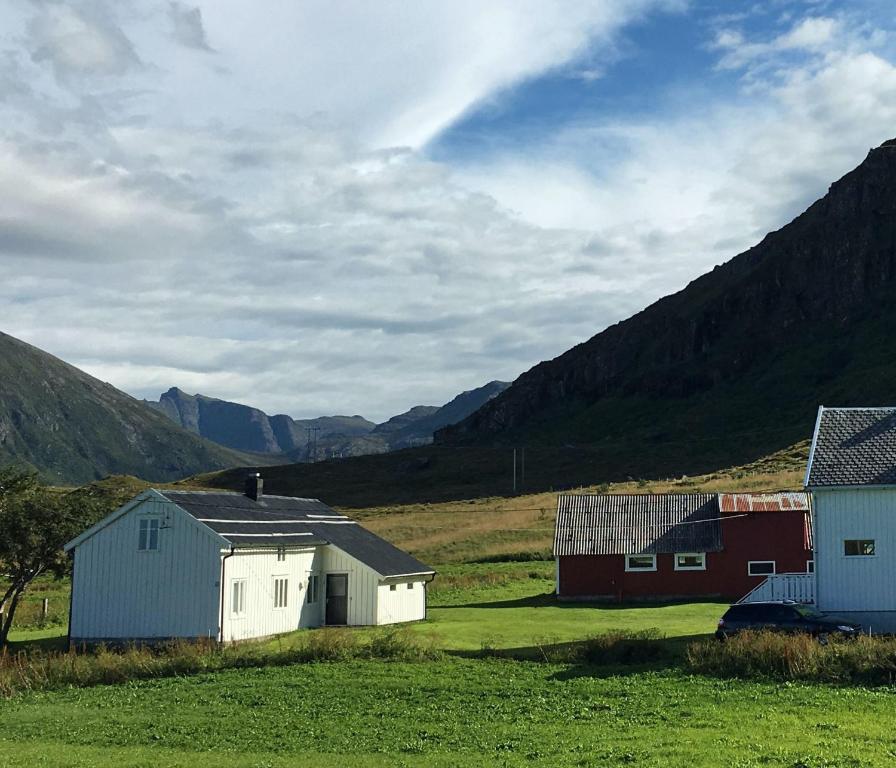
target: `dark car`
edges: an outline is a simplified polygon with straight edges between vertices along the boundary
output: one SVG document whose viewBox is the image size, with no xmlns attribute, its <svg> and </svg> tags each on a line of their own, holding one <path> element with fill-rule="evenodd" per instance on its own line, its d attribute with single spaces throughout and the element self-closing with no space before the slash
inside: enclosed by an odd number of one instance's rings
<svg viewBox="0 0 896 768">
<path fill-rule="evenodd" d="M 722 641 L 742 630 L 771 630 L 775 631 L 807 633 L 825 642 L 830 634 L 837 634 L 847 637 L 855 637 L 862 633 L 861 625 L 833 616 L 820 613 L 812 607 L 785 600 L 736 604 L 731 606 L 719 621 L 716 637 Z"/>
</svg>

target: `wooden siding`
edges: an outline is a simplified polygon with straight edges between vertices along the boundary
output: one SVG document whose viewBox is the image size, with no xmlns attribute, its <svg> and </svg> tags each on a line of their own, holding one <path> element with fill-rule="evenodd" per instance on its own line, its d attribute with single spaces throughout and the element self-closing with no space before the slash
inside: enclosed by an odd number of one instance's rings
<svg viewBox="0 0 896 768">
<path fill-rule="evenodd" d="M 889 489 L 870 489 L 834 490 L 818 489 L 814 490 L 816 599 L 818 608 L 823 611 L 896 611 L 896 491 Z M 847 539 L 873 539 L 875 543 L 875 557 L 852 557 L 844 555 L 843 542 Z"/>
<path fill-rule="evenodd" d="M 347 623 L 352 626 L 376 624 L 376 604 L 379 576 L 367 566 L 336 547 L 329 545 L 323 547 L 323 568 L 321 582 L 322 595 L 325 607 L 326 597 L 326 573 L 348 573 L 348 596 Z"/>
<path fill-rule="evenodd" d="M 421 580 L 410 580 L 391 584 L 379 584 L 377 588 L 377 610 L 376 623 L 380 625 L 422 620 L 426 615 L 426 583 Z M 408 589 L 408 584 L 412 585 L 412 589 Z M 394 585 L 395 589 L 390 588 Z"/>
<path fill-rule="evenodd" d="M 775 560 L 777 572 L 806 572 L 806 561 L 812 560 L 812 551 L 807 548 L 807 518 L 803 511 L 781 512 L 763 512 L 746 515 L 724 515 L 720 523 L 722 551 L 706 553 L 706 570 L 674 570 L 674 555 L 663 553 L 656 555 L 656 571 L 625 571 L 625 556 L 620 554 L 560 556 L 557 560 L 557 594 L 562 598 L 583 598 L 592 597 L 613 600 L 700 597 L 723 597 L 736 600 L 748 593 L 764 580 L 766 576 L 749 576 L 748 561 Z"/>
<path fill-rule="evenodd" d="M 96 640 L 218 637 L 221 544 L 217 537 L 171 503 L 158 498 L 150 497 L 75 547 L 70 636 L 74 642 Z M 158 551 L 138 551 L 139 519 L 153 516 L 161 520 Z"/>
<path fill-rule="evenodd" d="M 277 560 L 277 550 L 267 549 L 252 550 L 238 550 L 224 561 L 224 641 L 234 641 L 273 635 L 296 630 L 302 623 L 302 613 L 306 614 L 306 626 L 318 626 L 310 621 L 315 607 L 306 605 L 308 574 L 314 571 L 315 551 L 311 549 L 303 551 L 287 551 L 284 561 Z M 241 616 L 233 613 L 232 597 L 233 582 L 241 579 L 245 580 L 244 612 Z M 287 578 L 287 606 L 275 609 L 274 598 L 274 578 Z"/>
</svg>

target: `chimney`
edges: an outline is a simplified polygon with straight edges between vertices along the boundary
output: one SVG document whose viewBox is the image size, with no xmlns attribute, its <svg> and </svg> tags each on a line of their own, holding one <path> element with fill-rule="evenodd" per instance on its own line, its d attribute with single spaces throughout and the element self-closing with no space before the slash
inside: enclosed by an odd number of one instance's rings
<svg viewBox="0 0 896 768">
<path fill-rule="evenodd" d="M 245 485 L 245 495 L 255 501 L 259 501 L 263 495 L 263 480 L 259 472 L 253 472 L 248 475 Z"/>
</svg>

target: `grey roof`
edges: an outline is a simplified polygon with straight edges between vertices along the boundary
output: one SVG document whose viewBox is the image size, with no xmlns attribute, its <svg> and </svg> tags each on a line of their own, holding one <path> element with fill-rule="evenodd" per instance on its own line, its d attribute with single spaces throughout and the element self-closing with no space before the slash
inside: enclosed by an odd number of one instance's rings
<svg viewBox="0 0 896 768">
<path fill-rule="evenodd" d="M 717 494 L 655 494 L 633 495 L 612 494 L 608 495 L 563 495 L 559 497 L 554 546 L 554 556 L 692 552 L 713 552 L 722 550 L 719 504 Z"/>
<path fill-rule="evenodd" d="M 235 547 L 256 547 L 307 546 L 330 543 L 385 577 L 424 573 L 433 573 L 433 569 L 366 529 L 350 518 L 340 514 L 318 500 L 279 496 L 264 495 L 257 501 L 239 493 L 178 491 L 162 490 L 161 494 L 228 541 Z"/>
<path fill-rule="evenodd" d="M 896 485 L 896 408 L 820 408 L 805 481 L 807 487 L 883 485 Z"/>
</svg>

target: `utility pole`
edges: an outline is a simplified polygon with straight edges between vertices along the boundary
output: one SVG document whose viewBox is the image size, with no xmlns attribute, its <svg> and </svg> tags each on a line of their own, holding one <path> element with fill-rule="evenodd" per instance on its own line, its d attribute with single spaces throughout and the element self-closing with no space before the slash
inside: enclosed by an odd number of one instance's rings
<svg viewBox="0 0 896 768">
<path fill-rule="evenodd" d="M 516 494 L 517 490 L 517 450 L 515 447 L 513 450 L 513 493 Z"/>
<path fill-rule="evenodd" d="M 311 463 L 315 463 L 317 459 L 317 436 L 320 431 L 320 427 L 307 427 L 308 437 L 309 456 Z"/>
</svg>

